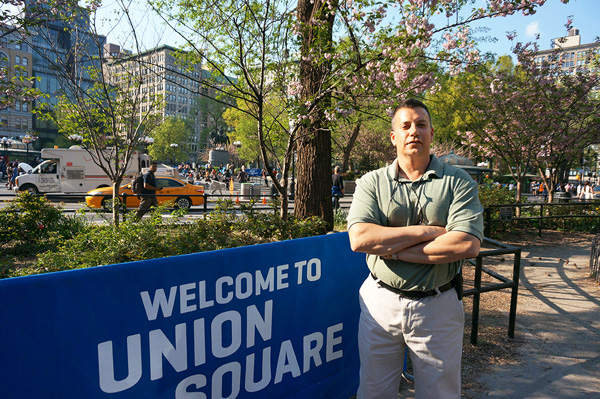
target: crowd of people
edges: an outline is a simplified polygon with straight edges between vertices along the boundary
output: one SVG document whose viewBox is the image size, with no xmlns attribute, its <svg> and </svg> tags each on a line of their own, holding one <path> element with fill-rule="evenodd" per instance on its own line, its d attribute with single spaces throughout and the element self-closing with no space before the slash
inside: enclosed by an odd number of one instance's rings
<svg viewBox="0 0 600 399">
<path fill-rule="evenodd" d="M 188 162 L 177 165 L 178 173 L 190 183 L 201 182 L 210 182 L 214 181 L 228 183 L 232 180 L 236 181 L 240 183 L 245 183 L 251 181 L 246 166 L 236 167 L 232 162 L 225 165 L 222 162 L 218 167 L 208 163 L 202 166 Z M 271 179 L 268 172 L 263 168 L 260 175 L 263 180 L 265 185 L 268 186 Z M 272 173 L 278 181 L 282 178 L 281 172 L 275 169 Z"/>
<path fill-rule="evenodd" d="M 597 198 L 598 193 L 600 193 L 600 182 L 595 183 L 591 180 L 585 181 L 578 181 L 576 182 L 558 183 L 555 188 L 554 192 L 559 193 L 568 193 L 568 197 L 583 200 L 593 200 Z M 528 187 L 529 191 L 525 192 L 536 196 L 547 198 L 549 194 L 546 186 L 543 182 L 537 181 L 532 181 Z M 516 190 L 516 184 L 512 182 L 504 184 L 495 181 L 492 185 L 496 187 L 511 190 L 511 191 Z"/>
<path fill-rule="evenodd" d="M 590 200 L 595 199 L 594 187 L 598 186 L 589 180 L 584 182 L 560 184 L 556 188 L 556 192 L 564 192 L 569 193 L 572 197 L 586 200 Z"/>
<path fill-rule="evenodd" d="M 586 181 L 579 181 L 575 183 L 570 182 L 557 184 L 554 192 L 561 193 L 567 193 L 572 198 L 576 198 L 582 200 L 594 200 L 596 195 L 594 191 L 600 191 L 600 188 L 595 188 L 599 186 L 590 180 Z M 531 188 L 531 193 L 546 197 L 548 193 L 547 187 L 541 182 L 533 182 Z"/>
<path fill-rule="evenodd" d="M 27 173 L 27 169 L 24 169 L 24 164 L 18 160 L 12 161 L 8 161 L 4 158 L 0 158 L 0 181 L 5 181 L 5 188 L 12 190 L 16 183 L 16 179 L 19 175 Z M 27 164 L 31 167 L 34 167 L 41 162 L 37 157 L 31 165 Z"/>
</svg>

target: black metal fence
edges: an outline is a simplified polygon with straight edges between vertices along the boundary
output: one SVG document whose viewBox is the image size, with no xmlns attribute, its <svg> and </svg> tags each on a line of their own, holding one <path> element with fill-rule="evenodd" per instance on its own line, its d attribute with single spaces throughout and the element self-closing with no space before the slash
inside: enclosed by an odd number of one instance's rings
<svg viewBox="0 0 600 399">
<path fill-rule="evenodd" d="M 473 288 L 465 290 L 463 296 L 473 296 L 471 336 L 470 341 L 473 345 L 477 345 L 477 339 L 479 327 L 479 315 L 481 294 L 488 292 L 505 289 L 511 289 L 511 295 L 508 328 L 508 336 L 514 339 L 514 334 L 516 318 L 519 278 L 520 277 L 521 249 L 516 247 L 501 243 L 484 237 L 484 244 L 494 247 L 496 249 L 482 250 L 476 258 L 470 259 L 467 261 L 475 267 L 474 275 Z M 486 258 L 507 254 L 512 254 L 514 258 L 513 260 L 512 277 L 503 276 L 492 270 L 488 267 L 483 266 Z M 499 281 L 488 285 L 482 285 L 482 276 L 484 273 Z"/>
<path fill-rule="evenodd" d="M 515 223 L 523 222 L 534 223 L 538 229 L 538 236 L 541 237 L 544 227 L 551 227 L 547 220 L 583 218 L 600 220 L 600 201 L 566 201 L 564 202 L 554 203 L 536 202 L 499 205 L 490 205 L 484 209 L 484 217 L 485 225 L 484 236 L 491 238 L 493 233 L 492 223 Z M 515 212 L 518 208 L 521 212 Z"/>
</svg>

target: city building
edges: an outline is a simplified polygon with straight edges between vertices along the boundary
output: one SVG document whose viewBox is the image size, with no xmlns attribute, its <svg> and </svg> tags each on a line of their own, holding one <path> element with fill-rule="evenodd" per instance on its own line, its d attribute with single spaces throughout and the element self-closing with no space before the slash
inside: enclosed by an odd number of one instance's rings
<svg viewBox="0 0 600 399">
<path fill-rule="evenodd" d="M 89 16 L 84 12 L 80 12 L 73 20 L 51 20 L 31 29 L 31 48 L 33 55 L 32 72 L 36 80 L 34 85 L 43 95 L 34 102 L 34 108 L 46 103 L 51 110 L 57 103 L 60 95 L 75 96 L 77 91 L 84 91 L 95 83 L 88 72 L 90 67 L 101 70 L 101 59 L 106 38 L 91 32 Z M 33 119 L 33 129 L 38 137 L 36 148 L 40 149 L 53 146 L 60 135 L 55 125 L 34 114 Z"/>
<path fill-rule="evenodd" d="M 552 39 L 552 49 L 538 51 L 535 61 L 539 63 L 546 61 L 554 63 L 563 70 L 574 73 L 578 71 L 583 71 L 594 67 L 593 63 L 598 57 L 600 53 L 600 43 L 596 42 L 585 44 L 581 44 L 581 37 L 578 29 L 573 28 L 568 31 L 568 36 Z"/>
<path fill-rule="evenodd" d="M 127 51 L 123 51 L 118 45 L 107 43 L 105 47 L 105 71 L 112 79 L 111 83 L 115 85 L 121 84 L 133 76 L 141 78 L 140 92 L 143 97 L 142 104 L 139 111 L 141 119 L 147 112 L 159 113 L 163 118 L 174 117 L 184 118 L 191 122 L 193 131 L 188 142 L 176 144 L 184 146 L 185 151 L 189 154 L 191 162 L 199 162 L 205 160 L 210 137 L 209 133 L 211 129 L 216 130 L 217 116 L 206 111 L 206 107 L 199 106 L 199 102 L 215 96 L 215 90 L 202 83 L 211 76 L 209 71 L 199 65 L 183 67 L 177 60 L 177 53 L 183 52 L 166 44 L 134 55 Z M 162 99 L 162 106 L 150 109 L 156 97 Z"/>
<path fill-rule="evenodd" d="M 39 156 L 41 148 L 54 146 L 61 135 L 56 127 L 33 112 L 43 104 L 49 105 L 50 110 L 56 105 L 60 94 L 72 96 L 76 90 L 85 90 L 94 83 L 87 70 L 91 66 L 101 68 L 100 60 L 103 52 L 103 46 L 106 40 L 104 36 L 91 33 L 89 16 L 82 7 L 73 18 L 53 17 L 50 7 L 46 6 L 48 10 L 48 20 L 40 22 L 36 17 L 37 23 L 29 27 L 26 34 L 10 26 L 0 26 L 0 65 L 6 72 L 6 79 L 20 78 L 35 78 L 32 85 L 40 95 L 33 101 L 14 101 L 11 107 L 0 108 L 0 140 L 6 136 L 5 144 L 10 139 L 12 144 L 10 148 L 2 147 L 5 152 L 12 151 L 15 158 L 24 145 L 24 151 L 32 156 Z M 33 12 L 40 13 L 39 4 Z M 31 87 L 31 83 L 24 82 L 20 83 Z"/>
<path fill-rule="evenodd" d="M 32 60 L 33 56 L 31 47 L 23 41 L 21 32 L 17 31 L 12 31 L 11 27 L 4 26 L 0 28 L 1 33 L 0 38 L 0 66 L 7 81 L 11 81 L 18 85 L 23 85 L 31 88 L 31 84 L 27 81 L 20 81 L 20 77 L 27 78 L 34 76 L 32 70 Z M 10 159 L 23 159 L 21 152 L 24 154 L 25 146 L 21 144 L 22 138 L 28 135 L 32 127 L 32 121 L 31 102 L 16 100 L 4 108 L 0 107 L 0 138 L 6 145 L 2 146 L 3 155 Z M 11 143 L 10 148 L 6 143 Z"/>
</svg>

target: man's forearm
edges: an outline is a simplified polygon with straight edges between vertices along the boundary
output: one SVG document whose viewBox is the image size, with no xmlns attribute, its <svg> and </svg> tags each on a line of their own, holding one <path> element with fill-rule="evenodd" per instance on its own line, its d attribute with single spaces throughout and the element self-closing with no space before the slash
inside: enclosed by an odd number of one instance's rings
<svg viewBox="0 0 600 399">
<path fill-rule="evenodd" d="M 419 225 L 400 227 L 390 227 L 367 223 L 357 223 L 352 225 L 349 232 L 351 247 L 353 251 L 382 256 L 387 256 L 414 246 L 423 243 L 429 242 L 447 232 L 444 227 L 436 226 Z"/>
<path fill-rule="evenodd" d="M 463 259 L 477 256 L 480 249 L 480 243 L 479 239 L 470 234 L 462 232 L 449 232 L 428 242 L 420 243 L 405 249 L 397 253 L 397 258 L 404 261 L 416 263 L 431 264 L 436 264 L 452 262 Z M 392 258 L 390 256 L 385 258 Z"/>
</svg>

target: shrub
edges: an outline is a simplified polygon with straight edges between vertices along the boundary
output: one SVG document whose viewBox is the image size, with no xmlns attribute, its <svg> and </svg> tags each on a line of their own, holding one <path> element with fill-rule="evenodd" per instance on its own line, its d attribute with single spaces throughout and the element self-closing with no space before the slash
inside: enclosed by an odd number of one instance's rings
<svg viewBox="0 0 600 399">
<path fill-rule="evenodd" d="M 55 251 L 48 251 L 39 256 L 36 266 L 12 271 L 12 276 L 88 267 L 207 251 L 317 235 L 324 230 L 325 223 L 317 217 L 299 221 L 291 215 L 287 221 L 283 221 L 276 212 L 257 212 L 253 210 L 252 204 L 236 206 L 231 200 L 218 202 L 214 212 L 192 222 L 180 221 L 181 211 L 174 211 L 171 218 L 163 219 L 164 207 L 160 207 L 151 213 L 150 217 L 138 221 L 128 216 L 119 226 L 103 225 L 88 229 L 61 244 Z"/>
<path fill-rule="evenodd" d="M 488 185 L 479 185 L 479 196 L 481 203 L 484 208 L 490 205 L 496 205 L 509 204 L 516 203 L 516 192 L 500 186 Z"/>
<path fill-rule="evenodd" d="M 81 217 L 68 217 L 63 215 L 61 207 L 53 206 L 47 198 L 24 192 L 19 194 L 8 205 L 0 210 L 0 243 L 3 247 L 5 252 L 28 253 L 36 253 L 40 246 L 53 246 L 56 241 L 71 238 L 87 227 L 87 222 Z"/>
<path fill-rule="evenodd" d="M 334 230 L 337 231 L 346 231 L 347 229 L 347 221 L 348 211 L 344 209 L 340 208 L 334 211 Z"/>
</svg>

